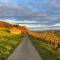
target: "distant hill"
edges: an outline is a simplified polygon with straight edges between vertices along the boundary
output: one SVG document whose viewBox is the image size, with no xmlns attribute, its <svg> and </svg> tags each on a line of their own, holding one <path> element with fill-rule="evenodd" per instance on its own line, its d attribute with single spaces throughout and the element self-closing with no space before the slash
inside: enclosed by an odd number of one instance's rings
<svg viewBox="0 0 60 60">
<path fill-rule="evenodd" d="M 0 27 L 9 28 L 13 26 L 12 24 L 8 23 L 9 22 L 0 21 Z"/>
<path fill-rule="evenodd" d="M 24 26 L 14 25 L 15 28 L 16 26 L 16 28 L 21 30 L 23 32 L 27 32 L 28 31 L 26 27 Z"/>
<path fill-rule="evenodd" d="M 1 21 L 0 22 L 0 27 L 5 28 L 9 28 L 9 30 L 14 31 L 16 28 L 17 32 L 20 30 L 22 31 L 20 32 L 27 32 L 28 31 L 26 27 L 24 26 L 14 25 L 7 22 Z"/>
</svg>

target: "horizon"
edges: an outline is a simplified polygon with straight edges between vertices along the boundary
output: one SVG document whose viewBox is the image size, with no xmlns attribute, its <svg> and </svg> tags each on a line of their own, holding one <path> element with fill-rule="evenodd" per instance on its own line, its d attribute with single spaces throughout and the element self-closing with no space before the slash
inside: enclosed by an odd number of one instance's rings
<svg viewBox="0 0 60 60">
<path fill-rule="evenodd" d="M 60 26 L 42 26 L 38 25 L 40 26 L 35 26 L 34 24 L 32 25 L 28 25 L 25 23 L 17 24 L 19 23 L 15 24 L 17 23 L 11 23 L 11 21 L 4 20 L 0 20 L 1 21 L 7 22 L 8 23 L 17 25 L 21 26 L 25 26 L 28 30 L 33 31 L 49 31 L 53 30 L 51 31 L 55 30 L 53 31 L 58 30 L 56 31 L 60 30 Z M 30 22 L 29 24 L 31 24 Z"/>
</svg>

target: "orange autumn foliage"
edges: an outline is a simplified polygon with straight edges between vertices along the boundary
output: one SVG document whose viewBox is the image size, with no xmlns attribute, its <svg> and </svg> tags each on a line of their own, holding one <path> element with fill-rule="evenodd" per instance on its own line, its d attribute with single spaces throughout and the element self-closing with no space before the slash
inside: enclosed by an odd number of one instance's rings
<svg viewBox="0 0 60 60">
<path fill-rule="evenodd" d="M 16 28 L 17 27 L 14 27 L 10 29 L 10 32 L 16 34 L 21 34 L 21 30 Z"/>
<path fill-rule="evenodd" d="M 10 31 L 12 33 L 19 34 L 27 32 L 27 31 L 26 27 L 22 26 L 14 25 L 15 26 L 11 28 Z"/>
<path fill-rule="evenodd" d="M 60 46 L 60 36 L 59 36 L 53 32 L 49 31 L 49 32 L 44 31 L 46 32 L 29 32 L 29 34 L 41 41 L 44 41 L 49 43 L 50 44 L 55 46 L 55 48 L 59 46 L 58 45 Z"/>
</svg>

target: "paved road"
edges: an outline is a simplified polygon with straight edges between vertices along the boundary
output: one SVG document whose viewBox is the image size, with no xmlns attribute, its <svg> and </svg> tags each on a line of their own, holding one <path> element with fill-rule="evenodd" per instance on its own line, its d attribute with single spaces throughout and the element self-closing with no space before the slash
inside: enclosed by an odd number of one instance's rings
<svg viewBox="0 0 60 60">
<path fill-rule="evenodd" d="M 25 34 L 21 43 L 20 44 L 15 50 L 8 58 L 7 60 L 42 60 L 40 56 L 30 41 L 27 34 Z"/>
</svg>

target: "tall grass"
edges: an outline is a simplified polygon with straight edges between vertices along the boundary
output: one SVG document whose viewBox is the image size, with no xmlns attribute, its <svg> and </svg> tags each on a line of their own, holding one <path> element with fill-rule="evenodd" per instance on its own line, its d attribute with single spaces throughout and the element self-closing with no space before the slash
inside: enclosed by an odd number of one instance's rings
<svg viewBox="0 0 60 60">
<path fill-rule="evenodd" d="M 6 59 L 10 54 L 17 46 L 21 41 L 21 39 L 23 36 L 23 34 L 15 35 L 17 34 L 12 34 L 8 32 L 6 32 L 6 29 L 2 28 L 4 29 L 0 29 L 0 60 L 6 60 Z"/>
</svg>

